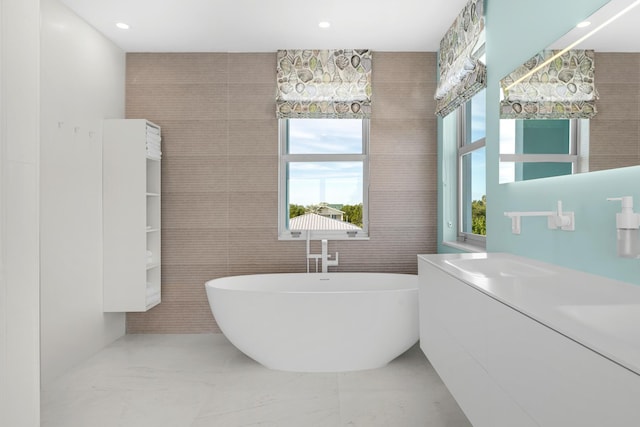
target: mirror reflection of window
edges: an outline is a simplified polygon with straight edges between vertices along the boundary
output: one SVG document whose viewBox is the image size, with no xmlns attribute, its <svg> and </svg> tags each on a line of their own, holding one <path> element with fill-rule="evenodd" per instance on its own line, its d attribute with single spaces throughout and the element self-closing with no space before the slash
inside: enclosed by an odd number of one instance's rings
<svg viewBox="0 0 640 427">
<path fill-rule="evenodd" d="M 525 120 L 515 119 L 500 119 L 500 183 L 519 181 L 573 174 L 588 170 L 588 119 L 547 119 L 543 120 L 529 119 Z"/>
<path fill-rule="evenodd" d="M 640 39 L 637 35 L 640 18 L 640 1 L 612 0 L 586 19 L 592 25 L 577 27 L 536 55 L 539 59 L 544 51 L 590 50 L 594 52 L 596 100 L 598 113 L 590 119 L 580 118 L 575 126 L 576 133 L 572 134 L 576 141 L 577 160 L 571 160 L 574 174 L 640 165 L 640 126 L 640 116 L 637 109 L 638 93 L 634 88 L 640 83 L 637 64 L 640 56 Z M 550 170 L 558 168 L 557 174 L 566 174 L 569 160 L 544 165 L 540 158 L 535 160 L 541 164 L 523 163 L 523 159 L 515 160 L 513 156 L 524 155 L 516 146 L 518 128 L 515 122 L 504 119 L 500 120 L 500 183 L 504 183 L 535 178 L 536 172 L 528 173 L 529 166 L 542 171 L 540 177 L 551 176 Z M 567 80 L 573 75 L 574 65 L 582 71 L 582 65 L 579 61 L 554 59 L 559 64 L 550 71 L 557 72 L 557 76 Z M 584 89 L 591 82 L 579 80 L 573 86 L 567 85 L 568 91 Z M 556 74 L 535 72 L 541 81 L 556 76 Z M 582 103 L 577 103 L 575 107 L 582 108 Z M 540 156 L 531 152 L 528 156 Z M 566 156 L 566 154 L 555 154 L 555 156 Z"/>
</svg>

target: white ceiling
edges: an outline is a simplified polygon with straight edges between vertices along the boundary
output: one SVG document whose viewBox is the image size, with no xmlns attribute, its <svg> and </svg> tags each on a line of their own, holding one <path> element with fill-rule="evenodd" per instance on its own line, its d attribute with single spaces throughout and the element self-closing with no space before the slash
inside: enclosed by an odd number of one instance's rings
<svg viewBox="0 0 640 427">
<path fill-rule="evenodd" d="M 271 52 L 281 49 L 309 49 L 366 48 L 378 51 L 437 51 L 442 37 L 468 0 L 323 0 L 314 2 L 301 0 L 60 0 L 126 52 Z M 590 40 L 577 47 L 594 49 L 598 51 L 640 51 L 640 5 L 613 24 L 601 31 Z M 637 0 L 612 0 L 590 19 L 595 23 L 586 29 L 575 32 L 553 47 L 566 46 L 568 42 L 591 30 L 608 17 Z M 130 30 L 120 30 L 114 24 L 118 22 L 125 22 L 132 26 Z M 330 29 L 320 29 L 317 24 L 321 21 L 331 21 Z"/>
<path fill-rule="evenodd" d="M 468 0 L 325 0 L 315 1 L 293 0 L 60 0 L 126 52 L 271 52 L 281 49 L 310 49 L 365 48 L 380 51 L 437 51 L 442 37 Z M 121 30 L 115 27 L 116 22 L 125 22 L 132 27 L 128 30 Z M 318 28 L 319 21 L 330 21 L 331 27 L 325 30 Z"/>
</svg>

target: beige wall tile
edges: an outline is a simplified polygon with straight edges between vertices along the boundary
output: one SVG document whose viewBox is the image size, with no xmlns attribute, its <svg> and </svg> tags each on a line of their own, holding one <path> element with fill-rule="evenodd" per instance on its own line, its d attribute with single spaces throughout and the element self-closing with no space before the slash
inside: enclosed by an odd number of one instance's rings
<svg viewBox="0 0 640 427">
<path fill-rule="evenodd" d="M 188 301 L 172 303 L 162 303 L 145 313 L 127 313 L 127 333 L 159 333 L 163 334 L 178 333 L 216 333 L 220 331 L 212 315 L 208 302 L 205 298 L 192 301 Z"/>
<path fill-rule="evenodd" d="M 601 155 L 590 158 L 590 171 L 597 171 L 621 168 L 626 167 L 636 166 L 640 164 L 640 157 L 636 156 L 634 157 L 617 155 L 613 154 L 611 155 Z"/>
<path fill-rule="evenodd" d="M 382 118 L 387 119 L 405 119 L 409 118 L 416 119 L 428 119 L 434 116 L 435 104 L 433 97 L 435 90 L 435 86 L 425 84 L 420 82 L 380 83 L 374 81 L 372 84 L 374 88 L 374 93 L 372 97 L 372 119 Z"/>
<path fill-rule="evenodd" d="M 590 156 L 611 155 L 636 156 L 638 149 L 638 140 L 640 120 L 610 119 L 591 126 L 590 133 Z"/>
<path fill-rule="evenodd" d="M 162 162 L 162 192 L 176 192 L 228 192 L 229 182 L 227 156 L 197 156 L 197 153 L 193 153 L 190 157 L 174 157 L 164 156 Z"/>
<path fill-rule="evenodd" d="M 437 155 L 437 122 L 435 116 L 430 119 L 376 119 L 371 121 L 370 153 L 375 155 L 379 154 L 396 155 L 406 154 L 407 155 L 422 155 L 424 154 Z M 428 140 L 424 136 L 429 136 Z"/>
<path fill-rule="evenodd" d="M 424 192 L 435 187 L 436 173 L 433 167 L 428 167 L 431 163 L 435 166 L 432 155 L 372 155 L 370 157 L 371 178 L 370 176 L 370 191 L 388 191 L 409 190 L 420 192 Z"/>
<path fill-rule="evenodd" d="M 228 85 L 230 96 L 228 108 L 230 119 L 254 118 L 260 120 L 269 119 L 276 120 L 275 96 L 275 76 L 273 84 L 255 83 L 230 83 Z"/>
<path fill-rule="evenodd" d="M 209 228 L 226 230 L 229 226 L 229 221 L 233 211 L 229 209 L 229 193 L 225 191 L 223 192 L 166 192 L 162 193 L 161 208 L 162 229 L 178 228 L 189 229 L 200 229 Z"/>
<path fill-rule="evenodd" d="M 278 203 L 278 194 L 277 187 L 275 191 L 261 192 L 231 192 L 229 195 L 229 228 L 242 228 L 246 227 L 255 228 L 256 226 L 267 227 L 277 227 Z"/>
<path fill-rule="evenodd" d="M 375 83 L 421 82 L 433 85 L 433 92 L 431 98 L 435 92 L 435 87 L 436 83 L 435 78 L 428 82 L 425 76 L 433 74 L 437 66 L 437 56 L 435 52 L 428 53 L 420 52 L 373 52 L 373 60 L 372 77 Z"/>
<path fill-rule="evenodd" d="M 424 192 L 404 189 L 399 189 L 395 191 L 374 191 L 370 192 L 369 205 L 369 219 L 372 227 L 381 228 L 404 226 L 432 226 L 436 224 L 434 211 L 437 207 L 437 191 L 433 190 L 427 191 L 426 198 Z M 402 200 L 402 205 L 397 204 L 397 200 Z"/>
<path fill-rule="evenodd" d="M 224 156 L 228 154 L 229 138 L 229 122 L 226 120 L 163 120 L 157 123 L 162 129 L 162 150 L 164 158 L 170 158 L 183 156 Z"/>
<path fill-rule="evenodd" d="M 167 53 L 163 54 L 145 53 L 131 53 L 127 55 L 126 75 L 128 84 L 149 86 L 156 85 L 167 85 L 202 83 L 211 83 L 226 82 L 228 77 L 229 54 L 225 53 Z"/>
<path fill-rule="evenodd" d="M 599 94 L 599 98 L 596 105 L 598 111 L 596 118 L 600 121 L 604 121 L 614 119 L 639 120 L 640 114 L 637 94 L 640 92 L 640 81 L 634 84 L 608 83 L 597 83 L 597 89 Z"/>
<path fill-rule="evenodd" d="M 211 314 L 204 288 L 206 280 L 231 275 L 306 271 L 306 245 L 304 241 L 277 241 L 278 153 L 278 123 L 275 117 L 275 52 L 250 54 L 129 54 L 127 73 L 127 117 L 144 117 L 161 125 L 163 134 L 162 243 L 163 260 L 162 271 L 163 303 L 146 313 L 131 313 L 127 316 L 129 333 L 194 333 L 219 331 Z M 436 120 L 434 115 L 435 53 L 396 53 L 374 52 L 374 115 L 371 128 L 371 241 L 330 241 L 330 252 L 340 251 L 340 271 L 369 271 L 417 273 L 417 253 L 434 252 L 436 247 Z M 398 209 L 404 209 L 402 222 L 395 219 Z M 319 242 L 313 242 L 312 251 L 320 252 Z M 392 74 L 392 67 L 397 67 L 398 73 Z"/>
<path fill-rule="evenodd" d="M 262 84 L 274 89 L 274 84 L 276 77 L 276 57 L 275 53 L 238 53 L 229 55 L 229 83 L 245 83 Z M 275 98 L 275 90 L 271 95 Z"/>
<path fill-rule="evenodd" d="M 166 292 L 171 292 L 174 287 L 179 290 L 180 283 L 193 284 L 201 284 L 204 286 L 204 282 L 214 279 L 228 276 L 228 265 L 224 263 L 217 264 L 213 263 L 199 264 L 168 264 L 165 262 L 162 266 L 162 277 Z"/>
<path fill-rule="evenodd" d="M 264 156 L 245 155 L 243 156 L 229 156 L 229 191 L 234 192 L 270 192 L 277 191 L 278 187 L 278 155 Z"/>
<path fill-rule="evenodd" d="M 600 98 L 597 102 L 598 113 L 590 122 L 590 152 L 589 167 L 591 171 L 603 170 L 636 165 L 640 165 L 640 53 L 596 53 L 596 71 L 595 82 Z"/>
<path fill-rule="evenodd" d="M 638 83 L 640 75 L 640 55 L 636 53 L 604 52 L 596 52 L 595 57 L 595 75 L 596 89 L 603 83 Z"/>
<path fill-rule="evenodd" d="M 279 150 L 278 145 L 278 121 L 275 117 L 275 112 L 274 116 L 266 119 L 243 118 L 229 120 L 229 154 L 232 155 L 278 155 Z"/>
<path fill-rule="evenodd" d="M 126 92 L 126 117 L 131 118 L 146 118 L 154 122 L 160 122 L 164 120 L 209 120 L 213 118 L 220 120 L 227 120 L 227 104 L 228 87 L 226 83 L 219 84 L 170 84 L 148 85 L 127 85 Z"/>
<path fill-rule="evenodd" d="M 175 265 L 196 265 L 209 264 L 221 266 L 227 264 L 229 255 L 227 245 L 229 244 L 228 229 L 199 229 L 171 228 L 162 230 L 162 263 L 168 266 Z"/>
</svg>

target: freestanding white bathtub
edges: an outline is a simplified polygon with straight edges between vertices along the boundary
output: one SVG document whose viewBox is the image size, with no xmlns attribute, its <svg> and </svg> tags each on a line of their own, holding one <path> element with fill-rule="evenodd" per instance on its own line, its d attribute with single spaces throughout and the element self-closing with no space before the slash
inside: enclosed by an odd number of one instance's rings
<svg viewBox="0 0 640 427">
<path fill-rule="evenodd" d="M 417 275 L 374 273 L 330 273 L 326 274 L 288 273 L 228 277 L 207 281 L 206 290 L 213 315 L 225 336 L 242 352 L 268 368 L 285 371 L 308 372 L 338 372 L 380 368 L 416 344 L 419 335 Z"/>
</svg>

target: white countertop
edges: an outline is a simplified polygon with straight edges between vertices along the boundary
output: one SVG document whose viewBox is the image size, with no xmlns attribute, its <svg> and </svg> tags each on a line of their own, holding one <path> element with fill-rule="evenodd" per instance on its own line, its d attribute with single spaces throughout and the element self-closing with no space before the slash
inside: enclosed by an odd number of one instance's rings
<svg viewBox="0 0 640 427">
<path fill-rule="evenodd" d="M 463 254 L 446 254 L 418 255 L 418 258 L 427 262 L 497 300 L 545 325 L 640 375 L 640 286 L 505 253 L 467 253 Z"/>
</svg>

